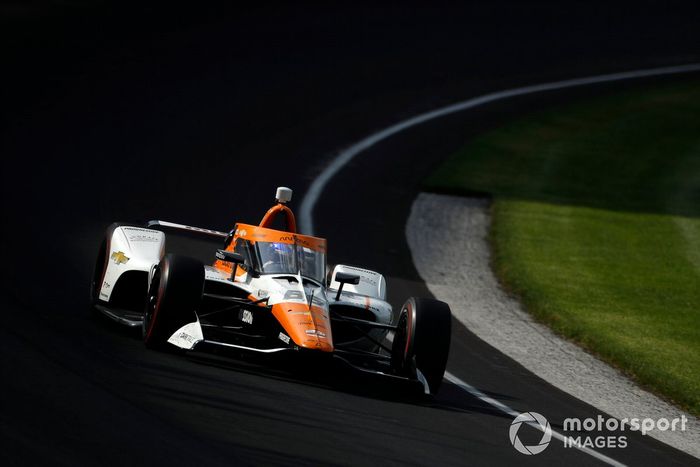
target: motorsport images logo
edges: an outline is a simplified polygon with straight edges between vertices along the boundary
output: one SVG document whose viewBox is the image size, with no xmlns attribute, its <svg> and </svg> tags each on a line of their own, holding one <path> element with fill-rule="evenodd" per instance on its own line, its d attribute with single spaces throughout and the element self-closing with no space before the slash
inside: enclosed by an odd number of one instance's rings
<svg viewBox="0 0 700 467">
<path fill-rule="evenodd" d="M 590 417 L 585 419 L 573 418 L 566 418 L 563 422 L 563 437 L 557 433 L 557 437 L 562 439 L 564 448 L 625 448 L 629 445 L 625 431 L 640 431 L 642 436 L 646 436 L 650 431 L 685 431 L 688 419 L 683 413 L 680 417 L 670 418 L 626 418 L 618 419 L 611 417 L 604 417 L 600 414 L 595 418 Z M 543 452 L 550 443 L 553 432 L 547 419 L 539 413 L 533 412 L 525 412 L 516 416 L 509 429 L 509 435 L 511 443 L 518 452 L 527 455 L 534 455 Z M 517 434 L 524 423 L 542 432 L 542 436 L 539 442 L 533 445 L 525 445 Z"/>
<path fill-rule="evenodd" d="M 538 454 L 545 450 L 551 441 L 552 431 L 549 423 L 545 417 L 538 413 L 534 412 L 526 412 L 518 415 L 513 421 L 510 427 L 509 434 L 511 443 L 516 450 L 523 454 L 530 455 Z M 518 432 L 523 424 L 527 424 L 541 430 L 543 433 L 542 437 L 538 444 L 525 446 L 518 437 Z"/>
</svg>

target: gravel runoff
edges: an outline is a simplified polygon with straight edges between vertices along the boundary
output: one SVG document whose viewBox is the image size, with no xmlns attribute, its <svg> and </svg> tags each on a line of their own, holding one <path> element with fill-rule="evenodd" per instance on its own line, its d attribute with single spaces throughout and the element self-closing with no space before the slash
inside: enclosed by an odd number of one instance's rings
<svg viewBox="0 0 700 467">
<path fill-rule="evenodd" d="M 422 193 L 414 201 L 406 229 L 407 238 L 415 266 L 431 292 L 439 299 L 451 304 L 453 315 L 478 337 L 519 363 L 536 375 L 571 395 L 616 418 L 675 418 L 684 414 L 688 418 L 687 431 L 681 432 L 651 430 L 648 435 L 700 459 L 700 424 L 698 419 L 642 389 L 618 371 L 571 343 L 556 336 L 549 328 L 536 322 L 524 311 L 519 303 L 502 290 L 490 267 L 490 251 L 487 237 L 491 220 L 488 200 Z"/>
</svg>

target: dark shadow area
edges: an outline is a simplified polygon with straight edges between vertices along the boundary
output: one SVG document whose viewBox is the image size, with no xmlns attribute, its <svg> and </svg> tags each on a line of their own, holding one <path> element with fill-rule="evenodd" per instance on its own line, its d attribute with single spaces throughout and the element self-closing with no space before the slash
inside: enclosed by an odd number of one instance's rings
<svg viewBox="0 0 700 467">
<path fill-rule="evenodd" d="M 423 392 L 423 386 L 419 382 L 399 380 L 384 376 L 369 374 L 353 368 L 341 360 L 333 359 L 320 360 L 307 358 L 303 355 L 295 353 L 268 355 L 210 346 L 201 346 L 192 351 L 184 351 L 174 348 L 159 352 L 174 358 L 182 358 L 199 365 L 224 371 L 232 371 L 262 377 L 269 381 L 268 385 L 273 385 L 277 382 L 286 382 L 305 385 L 349 394 L 360 397 L 445 410 L 452 410 L 468 413 L 477 412 L 500 417 L 508 417 L 488 404 L 467 395 L 459 388 L 445 381 L 437 396 L 426 396 Z M 117 338 L 132 339 L 141 343 L 141 328 L 131 328 L 118 324 L 101 314 L 93 314 L 93 324 L 99 328 L 100 332 L 110 334 Z M 485 394 L 506 402 L 514 399 L 506 395 L 490 392 Z M 186 375 L 176 375 L 179 371 L 173 374 L 173 378 L 190 378 Z M 153 352 L 143 346 L 144 352 Z M 167 366 L 158 371 L 168 371 Z M 209 375 L 209 381 L 216 379 Z"/>
<path fill-rule="evenodd" d="M 295 3 L 222 7 L 105 1 L 96 2 L 3 2 L 0 6 L 0 50 L 4 54 L 0 140 L 2 159 L 3 268 L 2 397 L 7 402 L 0 423 L 5 464 L 124 465 L 353 464 L 380 463 L 438 465 L 531 463 L 514 451 L 507 440 L 508 421 L 461 397 L 447 384 L 443 409 L 391 399 L 350 381 L 351 391 L 312 380 L 309 384 L 252 370 L 146 351 L 136 335 L 87 318 L 87 287 L 104 228 L 116 220 L 162 219 L 225 231 L 237 221 L 257 223 L 272 201 L 276 185 L 295 188 L 294 209 L 311 181 L 340 148 L 403 118 L 497 89 L 590 74 L 688 62 L 700 57 L 697 22 L 691 6 L 669 8 L 666 2 L 623 4 L 488 2 L 451 6 Z M 478 114 L 433 122 L 365 153 L 334 179 L 316 210 L 317 232 L 329 239 L 330 261 L 363 265 L 387 274 L 394 302 L 412 295 L 430 295 L 413 267 L 402 229 L 423 177 L 470 136 L 544 104 L 537 100 L 517 100 L 480 109 Z M 528 401 L 548 400 L 557 414 L 581 408 L 479 345 L 472 336 L 458 334 L 454 338 L 467 363 L 460 368 L 480 390 Z M 557 451 L 549 460 L 573 466 L 589 464 L 585 456 Z M 209 244 L 182 244 L 182 249 L 211 262 Z M 663 446 L 651 454 L 662 458 L 677 455 Z M 648 460 L 643 445 L 634 461 Z M 551 101 L 569 97 L 554 93 Z"/>
</svg>

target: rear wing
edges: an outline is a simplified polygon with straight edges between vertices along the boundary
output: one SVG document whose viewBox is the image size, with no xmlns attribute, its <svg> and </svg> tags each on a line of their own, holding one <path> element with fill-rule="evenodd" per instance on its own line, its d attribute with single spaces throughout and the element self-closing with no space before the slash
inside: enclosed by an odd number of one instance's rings
<svg viewBox="0 0 700 467">
<path fill-rule="evenodd" d="M 226 232 L 217 231 L 213 230 L 165 221 L 159 220 L 151 220 L 147 222 L 147 227 L 151 228 L 159 226 L 161 227 L 197 234 L 197 233 L 210 236 L 221 238 L 226 238 L 230 235 Z"/>
</svg>

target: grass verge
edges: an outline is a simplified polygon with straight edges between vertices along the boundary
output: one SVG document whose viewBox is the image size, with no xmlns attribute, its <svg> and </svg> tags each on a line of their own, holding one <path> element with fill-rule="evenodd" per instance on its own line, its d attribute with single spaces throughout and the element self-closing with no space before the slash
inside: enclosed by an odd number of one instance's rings
<svg viewBox="0 0 700 467">
<path fill-rule="evenodd" d="M 519 296 L 526 308 L 540 320 L 626 372 L 644 386 L 700 416 L 700 82 L 695 80 L 630 90 L 532 114 L 474 139 L 446 162 L 426 182 L 428 189 L 458 193 L 489 192 L 494 198 L 491 238 L 496 273 L 507 288 Z"/>
</svg>

